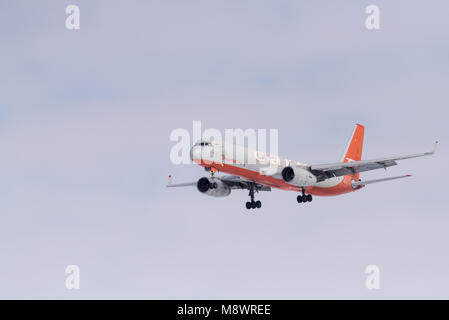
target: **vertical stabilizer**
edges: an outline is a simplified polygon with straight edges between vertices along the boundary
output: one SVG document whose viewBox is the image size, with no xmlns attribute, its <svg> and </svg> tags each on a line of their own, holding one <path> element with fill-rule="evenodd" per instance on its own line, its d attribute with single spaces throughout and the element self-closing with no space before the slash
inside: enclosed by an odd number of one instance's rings
<svg viewBox="0 0 449 320">
<path fill-rule="evenodd" d="M 353 132 L 349 141 L 348 142 L 340 162 L 361 161 L 362 154 L 364 135 L 364 131 L 365 127 L 359 124 L 357 124 Z M 359 172 L 354 175 L 356 182 L 359 178 Z"/>
</svg>

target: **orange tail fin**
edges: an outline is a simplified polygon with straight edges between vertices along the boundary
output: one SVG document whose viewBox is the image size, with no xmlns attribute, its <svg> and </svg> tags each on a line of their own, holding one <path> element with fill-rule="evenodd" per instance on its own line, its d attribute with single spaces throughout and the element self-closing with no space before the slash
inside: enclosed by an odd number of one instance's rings
<svg viewBox="0 0 449 320">
<path fill-rule="evenodd" d="M 356 161 L 360 161 L 361 159 L 363 146 L 364 132 L 365 127 L 359 124 L 357 124 L 347 145 L 341 161 L 342 162 Z M 359 179 L 359 172 L 354 175 L 355 180 L 358 181 Z"/>
</svg>

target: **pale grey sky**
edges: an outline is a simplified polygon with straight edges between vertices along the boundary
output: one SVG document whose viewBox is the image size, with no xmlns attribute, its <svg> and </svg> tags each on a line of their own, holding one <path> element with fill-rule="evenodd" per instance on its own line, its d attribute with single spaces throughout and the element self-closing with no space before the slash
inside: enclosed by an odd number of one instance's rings
<svg viewBox="0 0 449 320">
<path fill-rule="evenodd" d="M 443 1 L 179 1 L 24 1 L 0 0 L 0 298 L 101 298 L 176 299 L 251 298 L 255 299 L 340 298 L 449 298 L 448 207 L 446 200 L 447 162 L 449 79 L 449 2 Z M 331 198 L 318 198 L 308 205 L 299 205 L 293 192 L 276 191 L 256 195 L 263 203 L 262 209 L 246 211 L 247 192 L 235 191 L 227 198 L 218 199 L 206 197 L 193 188 L 166 190 L 167 175 L 171 173 L 176 181 L 193 181 L 204 175 L 203 169 L 191 165 L 175 166 L 169 162 L 170 132 L 177 127 L 190 129 L 194 120 L 201 120 L 204 128 L 279 128 L 280 155 L 310 163 L 321 163 L 337 161 L 356 122 L 366 125 L 364 158 L 428 151 L 437 137 L 441 142 L 436 156 L 400 162 L 398 167 L 362 174 L 362 179 L 412 173 L 411 179 L 369 186 L 357 193 Z M 65 267 L 71 263 L 81 266 L 81 290 L 72 292 L 65 288 Z M 76 3 L 81 9 L 81 30 L 70 31 L 65 28 L 65 6 Z M 380 266 L 381 290 L 366 290 L 364 268 L 371 263 Z M 380 6 L 381 30 L 369 31 L 364 27 L 366 5 Z"/>
</svg>

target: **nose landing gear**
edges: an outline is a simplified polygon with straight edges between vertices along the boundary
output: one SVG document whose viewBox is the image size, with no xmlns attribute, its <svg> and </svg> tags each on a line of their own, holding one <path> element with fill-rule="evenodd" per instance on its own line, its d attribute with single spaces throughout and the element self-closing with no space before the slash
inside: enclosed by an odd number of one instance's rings
<svg viewBox="0 0 449 320">
<path fill-rule="evenodd" d="M 217 169 L 213 167 L 205 167 L 205 169 L 204 167 L 205 171 L 211 174 L 211 176 L 215 176 L 214 175 L 217 171 Z"/>
</svg>

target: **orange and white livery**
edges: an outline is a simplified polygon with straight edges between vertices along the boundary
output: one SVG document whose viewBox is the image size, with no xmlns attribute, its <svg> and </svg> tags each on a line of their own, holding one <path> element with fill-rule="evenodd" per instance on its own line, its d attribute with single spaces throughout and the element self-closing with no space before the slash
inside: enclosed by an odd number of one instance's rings
<svg viewBox="0 0 449 320">
<path fill-rule="evenodd" d="M 210 196 L 219 197 L 228 196 L 232 189 L 245 189 L 249 190 L 250 201 L 246 202 L 246 209 L 261 208 L 260 200 L 254 201 L 255 193 L 261 191 L 269 191 L 273 188 L 298 192 L 297 200 L 299 203 L 312 202 L 313 196 L 334 196 L 359 190 L 368 184 L 408 177 L 411 175 L 404 175 L 372 180 L 361 181 L 359 177 L 361 172 L 394 166 L 401 160 L 434 154 L 438 141 L 433 150 L 429 152 L 392 157 L 387 157 L 368 160 L 362 160 L 363 143 L 365 127 L 357 123 L 346 147 L 340 162 L 323 164 L 310 165 L 285 158 L 270 156 L 256 150 L 249 150 L 241 146 L 202 141 L 198 142 L 192 147 L 190 155 L 193 162 L 203 167 L 209 172 L 210 176 L 201 178 L 196 182 L 173 184 L 169 183 L 167 187 L 196 186 L 200 192 Z M 228 175 L 220 176 L 214 175 L 217 171 Z"/>
</svg>

